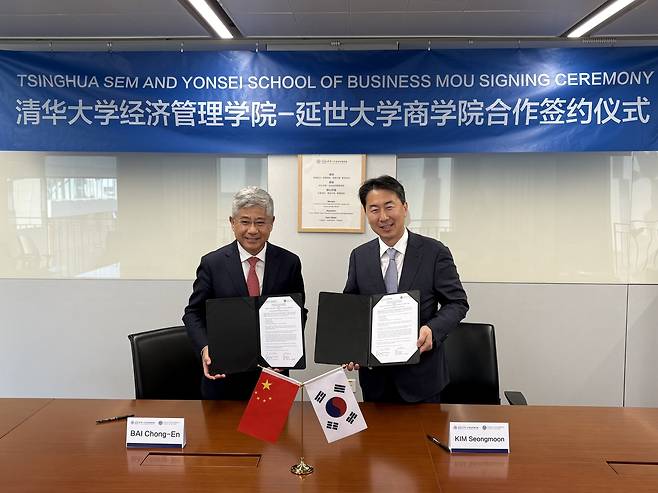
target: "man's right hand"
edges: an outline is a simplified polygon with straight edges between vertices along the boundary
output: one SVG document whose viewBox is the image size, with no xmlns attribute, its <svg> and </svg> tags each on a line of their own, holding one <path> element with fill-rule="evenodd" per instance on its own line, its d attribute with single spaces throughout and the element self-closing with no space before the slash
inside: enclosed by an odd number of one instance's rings
<svg viewBox="0 0 658 493">
<path fill-rule="evenodd" d="M 209 355 L 208 346 L 206 346 L 202 349 L 201 356 L 202 364 L 205 377 L 212 380 L 221 379 L 227 376 L 224 374 L 218 374 L 212 375 L 208 372 L 210 371 L 209 367 L 211 363 L 211 359 Z"/>
<path fill-rule="evenodd" d="M 344 364 L 342 365 L 344 369 L 346 369 L 349 371 L 355 370 L 359 370 L 360 366 L 358 363 L 350 362 L 351 363 Z"/>
</svg>

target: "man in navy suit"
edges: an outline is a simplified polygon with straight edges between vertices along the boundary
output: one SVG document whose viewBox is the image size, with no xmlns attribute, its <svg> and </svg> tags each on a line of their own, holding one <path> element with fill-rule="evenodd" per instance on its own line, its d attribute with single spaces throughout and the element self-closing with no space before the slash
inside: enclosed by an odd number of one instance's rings
<svg viewBox="0 0 658 493">
<path fill-rule="evenodd" d="M 236 193 L 233 200 L 230 221 L 236 240 L 229 244 L 203 256 L 197 271 L 192 294 L 184 313 L 183 320 L 194 348 L 200 356 L 204 374 L 200 390 L 204 399 L 224 399 L 245 400 L 249 398 L 258 378 L 259 371 L 255 371 L 232 375 L 217 374 L 211 375 L 208 370 L 212 358 L 221 358 L 221 354 L 209 355 L 206 322 L 205 303 L 207 299 L 230 297 L 238 297 L 300 293 L 304 296 L 304 287 L 299 256 L 268 242 L 275 218 L 273 200 L 267 192 L 256 187 L 247 187 Z"/>
<path fill-rule="evenodd" d="M 344 293 L 361 294 L 380 294 L 390 292 L 420 290 L 420 329 L 417 343 L 420 353 L 420 363 L 413 365 L 399 365 L 370 368 L 360 367 L 358 362 L 350 362 L 347 369 L 359 369 L 360 383 L 365 401 L 404 402 L 440 402 L 440 393 L 449 380 L 446 360 L 442 343 L 449 334 L 465 316 L 469 306 L 450 252 L 446 246 L 436 240 L 410 232 L 404 227 L 408 209 L 403 186 L 395 179 L 387 175 L 365 181 L 358 192 L 371 228 L 380 237 L 354 249 L 350 255 L 348 275 Z"/>
</svg>

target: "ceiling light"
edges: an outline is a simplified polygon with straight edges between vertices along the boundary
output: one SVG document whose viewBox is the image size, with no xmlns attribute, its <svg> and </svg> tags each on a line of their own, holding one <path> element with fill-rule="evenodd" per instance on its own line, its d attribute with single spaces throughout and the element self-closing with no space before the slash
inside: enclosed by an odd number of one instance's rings
<svg viewBox="0 0 658 493">
<path fill-rule="evenodd" d="M 187 0 L 189 3 L 218 36 L 223 39 L 231 39 L 234 37 L 223 22 L 205 0 Z"/>
<path fill-rule="evenodd" d="M 565 35 L 569 38 L 577 38 L 589 32 L 631 4 L 638 0 L 614 0 L 602 9 L 587 17 Z"/>
</svg>

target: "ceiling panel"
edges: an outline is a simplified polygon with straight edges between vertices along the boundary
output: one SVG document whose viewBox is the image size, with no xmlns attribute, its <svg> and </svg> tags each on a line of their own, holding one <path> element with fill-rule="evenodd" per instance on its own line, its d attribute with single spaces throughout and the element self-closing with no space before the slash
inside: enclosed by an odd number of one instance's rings
<svg viewBox="0 0 658 493">
<path fill-rule="evenodd" d="M 295 18 L 298 28 L 303 36 L 309 36 L 338 37 L 351 35 L 350 24 L 350 15 L 346 13 L 324 13 L 320 14 L 306 13 L 296 13 Z"/>
<path fill-rule="evenodd" d="M 52 15 L 34 15 L 18 17 L 6 16 L 0 16 L 0 32 L 3 38 L 12 37 L 48 38 L 53 37 L 142 37 L 147 36 L 162 37 L 208 36 L 207 32 L 193 17 L 185 18 L 175 14 L 149 14 L 147 23 L 145 17 L 132 14 L 70 14 L 54 20 Z"/>
<path fill-rule="evenodd" d="M 409 0 L 349 0 L 349 12 L 408 12 Z"/>
<path fill-rule="evenodd" d="M 456 12 L 465 10 L 467 2 L 466 0 L 409 0 L 408 10 L 414 12 L 439 12 L 454 11 Z"/>
<path fill-rule="evenodd" d="M 658 1 L 654 0 L 648 0 L 609 24 L 594 33 L 596 35 L 608 35 L 612 36 L 635 35 L 641 36 L 650 35 L 658 35 Z"/>
<path fill-rule="evenodd" d="M 328 13 L 349 13 L 348 3 L 349 4 L 348 0 L 289 0 L 291 10 L 296 13 L 310 12 L 321 13 L 325 12 Z"/>
<path fill-rule="evenodd" d="M 514 11 L 526 11 L 545 12 L 555 10 L 570 10 L 570 11 L 584 14 L 590 12 L 602 4 L 606 0 L 498 0 L 494 1 L 490 0 L 409 0 L 409 11 Z"/>
<path fill-rule="evenodd" d="M 185 11 L 177 0 L 115 0 L 104 2 L 97 0 L 25 0 L 21 1 L 6 1 L 0 2 L 0 15 L 58 14 L 62 15 L 77 14 L 128 13 L 181 13 Z"/>
<path fill-rule="evenodd" d="M 251 37 L 278 36 L 283 37 L 334 36 L 550 36 L 559 36 L 575 23 L 601 4 L 603 0 L 500 0 L 496 2 L 489 0 L 341 0 L 268 0 L 257 2 L 253 0 L 223 0 L 222 4 L 244 36 Z M 245 22 L 245 18 L 256 11 L 256 3 L 261 12 L 293 13 L 296 22 L 284 31 L 277 31 L 261 18 Z"/>
<path fill-rule="evenodd" d="M 557 37 L 601 4 L 606 0 L 452 0 L 209 0 L 219 2 L 245 38 L 373 37 L 435 37 L 440 36 L 463 37 Z M 106 38 L 132 37 L 137 38 L 208 38 L 208 33 L 178 0 L 42 0 L 0 1 L 0 38 L 32 38 L 83 37 Z M 647 0 L 642 4 L 594 34 L 621 37 L 625 35 L 658 37 L 658 0 Z"/>
<path fill-rule="evenodd" d="M 400 36 L 409 35 L 421 37 L 444 36 L 555 36 L 562 34 L 565 25 L 570 25 L 571 18 L 567 12 L 555 12 L 539 17 L 526 12 L 510 13 L 492 12 L 488 13 L 478 12 L 463 13 L 459 12 L 435 12 L 407 14 L 406 18 L 414 26 L 398 23 L 399 15 L 395 14 L 352 14 L 352 35 L 358 34 L 368 36 Z"/>
<path fill-rule="evenodd" d="M 281 33 L 294 32 L 300 31 L 293 13 L 284 13 L 282 14 L 245 14 L 233 19 L 237 27 L 241 33 L 258 33 L 251 35 L 253 37 L 273 37 L 282 36 Z"/>
<path fill-rule="evenodd" d="M 220 0 L 219 3 L 225 11 L 235 15 L 242 13 L 292 13 L 289 2 L 288 0 L 269 0 L 265 1 L 261 0 Z"/>
<path fill-rule="evenodd" d="M 115 0 L 106 2 L 78 0 L 61 0 L 56 2 L 44 0 L 33 0 L 20 2 L 0 2 L 0 38 L 17 37 L 39 38 L 58 37 L 171 37 L 208 36 L 207 32 L 177 0 Z"/>
</svg>

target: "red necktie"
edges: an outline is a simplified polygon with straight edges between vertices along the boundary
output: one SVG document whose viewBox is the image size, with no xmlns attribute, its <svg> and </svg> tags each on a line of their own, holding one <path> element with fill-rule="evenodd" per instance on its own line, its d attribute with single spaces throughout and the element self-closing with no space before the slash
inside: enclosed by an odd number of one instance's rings
<svg viewBox="0 0 658 493">
<path fill-rule="evenodd" d="M 246 260 L 250 265 L 247 277 L 247 282 L 248 292 L 249 296 L 260 296 L 260 291 L 259 280 L 255 268 L 255 266 L 259 259 L 256 257 L 252 257 Z"/>
</svg>

